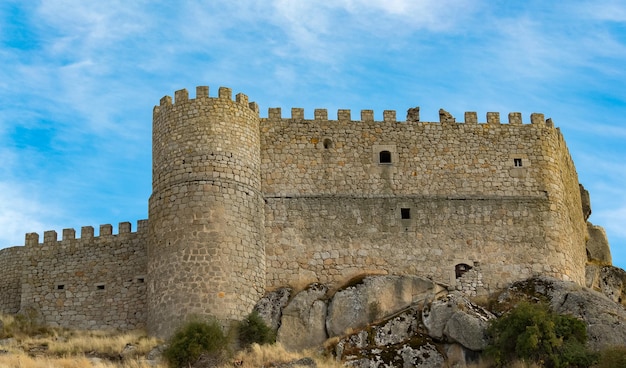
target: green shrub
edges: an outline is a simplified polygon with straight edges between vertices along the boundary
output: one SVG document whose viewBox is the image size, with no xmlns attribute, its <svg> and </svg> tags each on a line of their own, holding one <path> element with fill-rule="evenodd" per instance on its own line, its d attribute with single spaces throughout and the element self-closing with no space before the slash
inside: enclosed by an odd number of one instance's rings
<svg viewBox="0 0 626 368">
<path fill-rule="evenodd" d="M 170 365 L 174 367 L 185 367 L 190 365 L 197 361 L 201 355 L 212 355 L 217 357 L 221 356 L 225 353 L 228 341 L 219 323 L 214 319 L 208 322 L 200 321 L 192 321 L 187 323 L 173 335 L 169 342 L 169 346 L 164 350 L 163 355 Z"/>
<path fill-rule="evenodd" d="M 238 337 L 242 347 L 247 347 L 254 343 L 262 345 L 265 344 L 273 344 L 276 339 L 276 334 L 274 330 L 267 325 L 257 312 L 254 311 L 246 317 L 240 324 L 238 330 Z"/>
<path fill-rule="evenodd" d="M 521 302 L 517 307 L 502 317 L 492 322 L 488 330 L 491 340 L 491 344 L 487 349 L 487 354 L 492 357 L 498 366 L 505 366 L 515 360 L 528 360 L 550 368 L 575 367 L 587 367 L 594 363 L 597 357 L 586 349 L 585 344 L 587 338 L 585 323 L 572 316 L 555 314 L 544 304 L 533 304 L 526 302 Z"/>
<path fill-rule="evenodd" d="M 606 349 L 601 352 L 598 361 L 597 368 L 621 368 L 626 367 L 626 346 L 619 346 Z"/>
</svg>

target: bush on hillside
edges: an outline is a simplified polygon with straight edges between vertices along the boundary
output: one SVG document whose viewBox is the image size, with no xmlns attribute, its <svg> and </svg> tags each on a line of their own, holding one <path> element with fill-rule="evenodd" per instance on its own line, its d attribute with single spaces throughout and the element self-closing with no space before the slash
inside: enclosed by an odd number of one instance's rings
<svg viewBox="0 0 626 368">
<path fill-rule="evenodd" d="M 169 342 L 169 346 L 164 350 L 163 355 L 170 365 L 174 367 L 186 367 L 194 363 L 203 355 L 210 355 L 218 358 L 224 355 L 228 344 L 228 340 L 219 324 L 215 319 L 208 322 L 200 321 L 191 321 L 182 326 L 173 336 Z"/>
<path fill-rule="evenodd" d="M 553 312 L 544 304 L 533 304 L 526 302 L 521 302 L 517 307 L 502 317 L 492 322 L 488 330 L 491 340 L 491 344 L 487 349 L 487 354 L 493 358 L 498 366 L 505 366 L 516 360 L 526 360 L 534 362 L 549 368 L 576 367 L 587 367 L 594 363 L 597 357 L 586 349 L 585 344 L 587 339 L 585 323 L 573 316 L 561 315 Z"/>
<path fill-rule="evenodd" d="M 238 330 L 238 335 L 239 341 L 242 347 L 247 347 L 255 343 L 260 345 L 267 344 L 273 344 L 276 340 L 276 334 L 274 330 L 267 325 L 257 312 L 254 311 L 246 317 L 240 324 Z"/>
</svg>

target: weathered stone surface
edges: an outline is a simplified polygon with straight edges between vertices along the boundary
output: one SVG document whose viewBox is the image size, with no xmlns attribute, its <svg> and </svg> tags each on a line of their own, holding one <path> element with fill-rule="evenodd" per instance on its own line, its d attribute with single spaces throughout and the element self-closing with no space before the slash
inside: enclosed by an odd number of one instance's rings
<svg viewBox="0 0 626 368">
<path fill-rule="evenodd" d="M 485 332 L 488 326 L 488 320 L 476 316 L 462 311 L 457 311 L 446 324 L 444 331 L 444 335 L 452 342 L 456 342 L 469 349 L 474 351 L 484 349 L 488 343 Z"/>
<path fill-rule="evenodd" d="M 362 283 L 339 291 L 334 295 L 329 305 L 328 315 L 326 325 L 329 336 L 335 336 L 343 334 L 349 328 L 357 328 L 362 327 L 384 316 L 388 316 L 429 297 L 431 298 L 443 288 L 430 280 L 414 276 L 372 276 L 364 278 Z"/>
<path fill-rule="evenodd" d="M 587 253 L 589 261 L 596 261 L 608 265 L 612 264 L 612 258 L 608 239 L 605 230 L 601 226 L 597 226 L 587 221 L 587 231 L 589 237 L 586 244 Z"/>
<path fill-rule="evenodd" d="M 454 302 L 448 298 L 444 300 L 439 300 L 426 305 L 422 311 L 422 320 L 430 336 L 436 339 L 442 339 L 444 335 L 444 329 L 447 323 L 456 310 L 456 306 Z"/>
<path fill-rule="evenodd" d="M 443 299 L 434 301 L 427 306 L 422 311 L 422 317 L 424 325 L 427 329 L 430 336 L 436 339 L 452 342 L 456 342 L 471 350 L 483 350 L 487 344 L 485 334 L 489 321 L 496 317 L 483 308 L 473 304 L 468 300 L 459 295 L 452 294 Z"/>
<path fill-rule="evenodd" d="M 590 198 L 589 192 L 586 190 L 582 184 L 579 184 L 582 205 L 582 209 L 584 221 L 587 221 L 592 212 Z"/>
<path fill-rule="evenodd" d="M 313 284 L 306 289 L 298 293 L 292 300 L 283 310 L 281 323 L 278 330 L 277 339 L 287 350 L 302 350 L 321 345 L 327 338 L 325 323 L 327 309 L 327 305 L 324 299 L 328 290 L 326 286 L 319 284 Z"/>
<path fill-rule="evenodd" d="M 597 350 L 611 346 L 621 346 L 626 345 L 626 309 L 621 305 L 613 301 L 601 293 L 578 285 L 572 282 L 562 281 L 546 277 L 539 277 L 515 283 L 499 296 L 498 302 L 507 303 L 521 299 L 528 299 L 533 300 L 545 298 L 549 303 L 552 309 L 559 313 L 570 314 L 583 320 L 587 324 L 588 342 L 588 347 Z"/>
<path fill-rule="evenodd" d="M 419 122 L 420 120 L 420 107 L 418 106 L 419 107 L 410 108 L 407 110 L 407 114 L 406 121 L 409 122 Z"/>
<path fill-rule="evenodd" d="M 439 359 L 430 360 L 429 356 L 433 354 L 443 356 L 436 351 L 436 343 L 420 329 L 420 317 L 421 313 L 419 305 L 410 308 L 403 312 L 384 321 L 373 324 L 340 339 L 337 343 L 334 350 L 337 358 L 345 361 L 347 366 L 364 367 L 410 367 L 419 366 L 430 367 L 433 362 L 439 363 Z"/>
<path fill-rule="evenodd" d="M 607 297 L 617 303 L 619 303 L 626 307 L 626 271 L 620 268 L 608 265 L 602 266 L 595 264 L 587 264 L 586 269 L 586 287 L 602 292 Z"/>
<path fill-rule="evenodd" d="M 260 299 L 255 306 L 254 309 L 265 322 L 270 327 L 276 332 L 280 326 L 281 317 L 283 308 L 287 305 L 292 291 L 290 288 L 280 288 L 270 292 Z"/>
</svg>

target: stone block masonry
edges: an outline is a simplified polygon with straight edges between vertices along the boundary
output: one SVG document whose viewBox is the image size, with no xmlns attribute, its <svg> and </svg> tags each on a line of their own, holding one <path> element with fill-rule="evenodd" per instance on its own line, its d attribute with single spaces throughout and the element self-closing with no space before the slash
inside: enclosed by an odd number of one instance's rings
<svg viewBox="0 0 626 368">
<path fill-rule="evenodd" d="M 184 319 L 195 315 L 216 317 L 225 325 L 245 317 L 265 291 L 283 286 L 299 288 L 318 281 L 337 288 L 350 279 L 368 274 L 418 275 L 472 295 L 500 290 L 511 282 L 542 274 L 583 284 L 586 260 L 585 239 L 586 232 L 576 171 L 560 131 L 542 114 L 532 114 L 526 123 L 520 113 L 509 113 L 507 124 L 501 122 L 499 113 L 489 112 L 482 123 L 475 112 L 466 112 L 462 123 L 442 108 L 439 122 L 420 122 L 418 108 L 411 108 L 405 121 L 399 121 L 397 111 L 383 111 L 383 121 L 375 121 L 373 110 L 362 110 L 359 120 L 353 120 L 351 110 L 339 110 L 334 121 L 325 109 L 314 110 L 314 119 L 307 120 L 302 108 L 291 108 L 291 117 L 283 117 L 280 108 L 269 108 L 267 118 L 260 118 L 258 106 L 241 93 L 232 98 L 232 90 L 220 87 L 216 97 L 209 97 L 209 88 L 201 85 L 192 99 L 185 89 L 163 98 L 153 111 L 153 191 L 149 201 L 149 220 L 141 221 L 135 234 L 125 222 L 115 236 L 110 226 L 101 227 L 99 237 L 93 237 L 93 228 L 85 227 L 79 240 L 69 228 L 58 241 L 56 232 L 46 232 L 41 245 L 37 234 L 27 234 L 26 246 L 0 250 L 0 266 L 7 270 L 0 278 L 0 308 L 10 314 L 26 308 L 36 308 L 48 324 L 82 328 L 133 328 L 145 326 L 152 334 L 167 338 Z"/>
</svg>

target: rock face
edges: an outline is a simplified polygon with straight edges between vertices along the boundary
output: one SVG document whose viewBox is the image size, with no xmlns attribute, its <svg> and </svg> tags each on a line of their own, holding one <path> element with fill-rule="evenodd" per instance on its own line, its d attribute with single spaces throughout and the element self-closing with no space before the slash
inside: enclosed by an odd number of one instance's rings
<svg viewBox="0 0 626 368">
<path fill-rule="evenodd" d="M 427 298 L 431 299 L 444 289 L 430 280 L 414 276 L 376 276 L 364 278 L 362 283 L 347 288 L 337 292 L 333 297 L 329 305 L 326 327 L 330 337 L 343 334 L 349 328 L 357 328 L 362 327 L 383 317 L 391 315 L 414 303 L 425 300 Z"/>
<path fill-rule="evenodd" d="M 534 300 L 538 299 L 547 301 L 553 310 L 562 314 L 570 314 L 583 320 L 587 325 L 588 345 L 591 349 L 598 350 L 612 346 L 623 346 L 626 342 L 626 309 L 621 305 L 612 301 L 603 294 L 593 290 L 579 286 L 575 283 L 558 280 L 546 277 L 537 277 L 512 284 L 498 299 L 499 303 L 514 303 L 518 300 L 523 299 Z"/>
<path fill-rule="evenodd" d="M 282 288 L 268 293 L 258 301 L 254 308 L 254 310 L 258 313 L 265 323 L 275 331 L 277 331 L 280 326 L 283 308 L 287 305 L 292 291 L 290 288 Z"/>
<path fill-rule="evenodd" d="M 612 266 L 600 266 L 593 264 L 588 264 L 586 268 L 586 286 L 593 289 L 601 292 L 614 302 L 619 303 L 626 307 L 626 273 L 623 269 Z"/>
<path fill-rule="evenodd" d="M 265 296 L 255 308 L 263 315 L 270 315 L 273 325 L 278 327 L 278 339 L 288 350 L 301 350 L 320 346 L 324 343 L 349 367 L 465 367 L 467 363 L 476 360 L 479 353 L 487 347 L 486 331 L 491 320 L 496 318 L 493 313 L 471 302 L 460 292 L 446 293 L 442 286 L 425 279 L 409 276 L 369 276 L 329 296 L 328 287 L 315 283 L 297 294 L 288 302 L 290 290 L 278 290 Z M 573 283 L 545 277 L 533 278 L 513 284 L 499 295 L 497 309 L 501 313 L 511 308 L 520 300 L 545 301 L 555 312 L 573 315 L 586 321 L 589 347 L 596 350 L 611 346 L 626 344 L 626 310 L 621 304 L 626 282 L 626 271 L 609 266 L 596 268 L 598 274 L 594 279 L 598 289 L 604 287 L 604 294 Z M 326 338 L 335 336 L 331 341 Z"/>
<path fill-rule="evenodd" d="M 594 225 L 587 221 L 587 231 L 589 237 L 586 244 L 587 254 L 589 261 L 595 261 L 607 265 L 613 264 L 608 239 L 605 231 L 602 227 Z"/>
<path fill-rule="evenodd" d="M 451 294 L 440 300 L 433 301 L 429 306 L 425 306 L 422 312 L 422 320 L 430 336 L 436 339 L 451 342 L 455 342 L 463 346 L 468 349 L 476 351 L 484 349 L 487 344 L 485 332 L 491 319 L 496 317 L 487 310 L 472 303 L 468 300 L 457 294 Z"/>
<path fill-rule="evenodd" d="M 289 350 L 302 350 L 321 345 L 327 338 L 325 323 L 327 311 L 327 304 L 325 297 L 328 290 L 326 286 L 319 284 L 314 284 L 297 294 L 289 304 L 283 309 L 281 321 L 277 336 L 277 341 L 281 343 Z"/>
<path fill-rule="evenodd" d="M 395 317 L 383 322 L 371 325 L 366 328 L 340 339 L 335 346 L 335 353 L 338 359 L 344 360 L 346 366 L 363 368 L 384 367 L 444 367 L 445 357 L 437 343 L 420 328 L 420 308 L 411 308 Z"/>
</svg>

